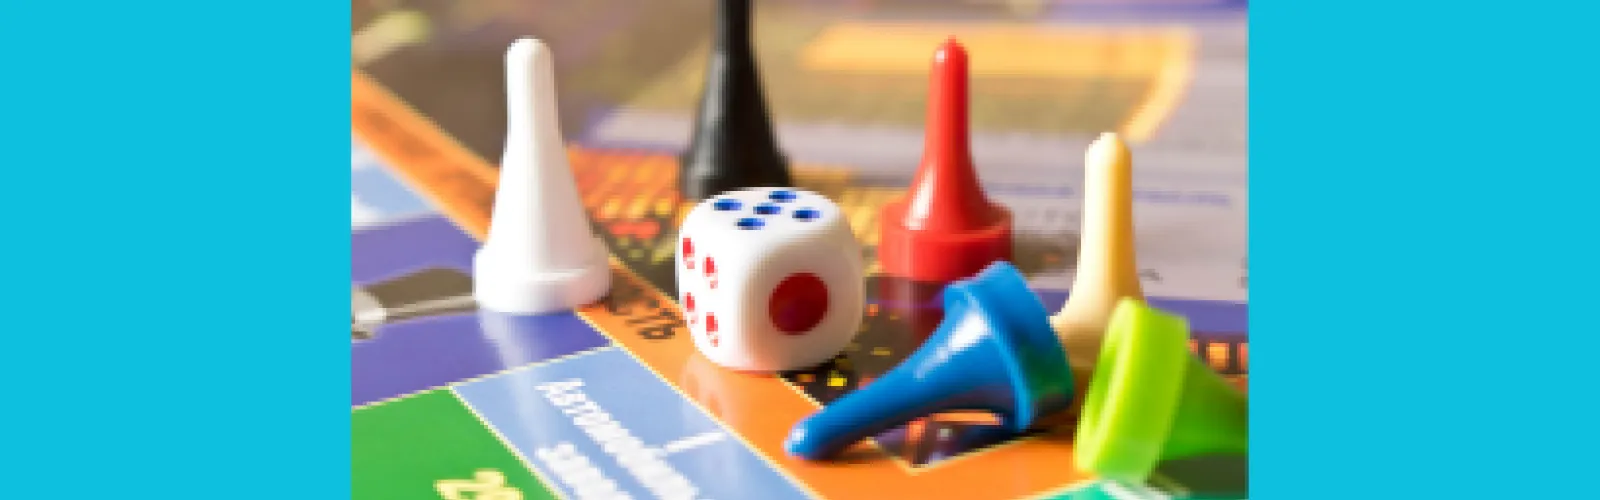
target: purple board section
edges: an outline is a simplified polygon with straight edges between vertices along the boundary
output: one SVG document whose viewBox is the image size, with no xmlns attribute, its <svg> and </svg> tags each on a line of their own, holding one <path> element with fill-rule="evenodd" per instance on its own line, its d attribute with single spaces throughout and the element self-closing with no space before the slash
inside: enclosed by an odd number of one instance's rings
<svg viewBox="0 0 1600 500">
<path fill-rule="evenodd" d="M 391 320 L 374 328 L 371 337 L 352 342 L 352 406 L 360 406 L 610 344 L 609 340 L 571 312 L 538 316 L 507 316 L 475 311 L 470 304 L 471 259 L 478 243 L 443 217 L 431 216 L 352 234 L 352 287 L 364 290 L 389 290 L 389 295 L 403 297 L 404 307 L 389 306 Z M 458 287 L 427 286 L 408 289 L 394 284 L 414 276 L 444 277 L 446 283 L 456 283 Z M 435 313 L 419 314 L 414 311 L 433 307 Z M 452 302 L 466 307 L 437 307 Z M 418 291 L 439 296 L 416 296 Z"/>
<path fill-rule="evenodd" d="M 358 284 L 376 281 L 415 270 L 431 267 L 455 268 L 470 274 L 473 254 L 479 246 L 476 241 L 442 216 L 431 215 L 383 227 L 353 232 L 351 274 L 352 282 Z"/>
</svg>

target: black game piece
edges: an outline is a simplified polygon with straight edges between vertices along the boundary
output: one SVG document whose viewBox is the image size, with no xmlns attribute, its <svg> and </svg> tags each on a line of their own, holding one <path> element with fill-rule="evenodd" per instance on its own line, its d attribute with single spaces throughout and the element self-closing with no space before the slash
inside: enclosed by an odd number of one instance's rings
<svg viewBox="0 0 1600 500">
<path fill-rule="evenodd" d="M 689 146 L 680 156 L 679 188 L 685 201 L 698 201 L 725 191 L 753 187 L 791 187 L 787 159 L 778 148 L 764 97 L 750 37 L 751 0 L 719 0 L 715 37 L 709 56 L 705 82 Z"/>
</svg>

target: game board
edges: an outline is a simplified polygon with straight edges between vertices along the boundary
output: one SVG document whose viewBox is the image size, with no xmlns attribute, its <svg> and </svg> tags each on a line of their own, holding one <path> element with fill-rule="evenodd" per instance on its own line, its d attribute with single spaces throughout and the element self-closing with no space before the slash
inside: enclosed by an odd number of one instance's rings
<svg viewBox="0 0 1600 500">
<path fill-rule="evenodd" d="M 883 456 L 852 457 L 848 464 L 812 464 L 784 456 L 780 445 L 790 426 L 828 401 L 861 386 L 911 352 L 939 319 L 905 299 L 912 286 L 868 271 L 869 302 L 864 327 L 846 353 L 818 368 L 764 377 L 724 371 L 695 354 L 673 301 L 672 234 L 686 208 L 673 189 L 676 168 L 666 137 L 628 137 L 619 123 L 687 114 L 684 68 L 697 67 L 693 54 L 660 64 L 654 74 L 634 67 L 638 86 L 596 84 L 574 92 L 584 105 L 563 123 L 576 139 L 570 153 L 584 202 L 614 257 L 613 290 L 605 300 L 572 313 L 513 318 L 478 312 L 470 299 L 470 261 L 488 221 L 503 117 L 497 41 L 444 44 L 446 21 L 492 25 L 512 12 L 439 13 L 440 5 L 390 7 L 426 15 L 392 24 L 430 24 L 428 37 L 401 28 L 391 54 L 459 46 L 451 82 L 417 83 L 417 70 L 384 67 L 383 50 L 358 61 L 352 73 L 352 395 L 354 490 L 357 498 L 1115 498 L 1155 498 L 1199 493 L 1242 498 L 1244 472 L 1240 461 L 1210 460 L 1164 465 L 1151 486 L 1101 483 L 1072 470 L 1066 427 L 1003 441 L 985 415 L 954 414 L 925 419 L 877 437 Z M 1243 388 L 1247 386 L 1248 363 L 1243 240 L 1244 189 L 1225 170 L 1163 164 L 1139 157 L 1138 202 L 1141 260 L 1151 302 L 1191 318 L 1197 355 Z M 1032 72 L 1036 80 L 990 86 L 1037 100 L 1055 78 L 1078 82 L 1063 89 L 1126 85 L 1123 100 L 1067 97 L 1063 106 L 1008 122 L 1006 110 L 988 112 L 1000 137 L 978 137 L 978 145 L 1026 144 L 1031 138 L 1107 128 L 1150 127 L 1145 139 L 1165 137 L 1164 118 L 1133 118 L 1158 98 L 1161 74 L 1183 64 L 1184 30 L 1135 27 L 1131 43 L 1168 48 L 1138 50 L 1150 61 L 1109 69 L 1093 56 Z M 1076 212 L 1072 161 L 1058 161 L 1053 170 L 986 159 L 976 145 L 988 191 L 1018 213 L 1018 263 L 1052 310 L 1065 300 Z M 876 208 L 903 187 L 883 157 L 817 156 L 798 146 L 797 184 L 828 195 L 848 211 L 872 262 Z M 797 8 L 789 35 L 814 64 L 769 63 L 768 77 L 788 71 L 859 80 L 862 90 L 916 88 L 923 82 L 908 68 L 881 78 L 831 71 L 863 63 L 829 51 L 828 43 L 853 43 L 867 21 L 826 22 L 828 10 Z M 777 92 L 773 100 L 780 124 L 916 135 L 917 121 L 893 102 L 876 112 L 783 116 L 820 97 Z M 495 26 L 513 36 L 534 34 L 595 58 L 651 14 L 600 6 L 546 15 L 604 18 L 609 24 L 563 45 L 561 31 Z M 617 65 L 574 56 L 562 94 L 577 81 L 600 80 Z M 1045 32 L 1074 47 L 1121 38 L 1084 39 L 1102 28 Z M 1042 40 L 995 22 L 991 46 Z M 474 118 L 439 97 L 465 88 L 484 89 L 464 100 L 481 113 Z M 384 16 L 356 7 L 357 34 Z M 926 36 L 925 22 L 893 35 L 916 40 Z M 1105 109 L 1070 121 L 1083 106 Z M 599 409 L 573 419 L 576 405 Z M 685 55 L 702 39 L 679 42 Z"/>
</svg>

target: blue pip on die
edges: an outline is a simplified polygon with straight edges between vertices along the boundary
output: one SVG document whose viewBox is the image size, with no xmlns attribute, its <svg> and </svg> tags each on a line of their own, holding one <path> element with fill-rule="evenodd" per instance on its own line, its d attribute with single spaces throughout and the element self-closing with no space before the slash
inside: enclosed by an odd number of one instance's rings
<svg viewBox="0 0 1600 500">
<path fill-rule="evenodd" d="M 865 298 L 862 252 L 845 215 L 834 202 L 815 192 L 785 188 L 757 188 L 725 192 L 702 201 L 688 213 L 679 228 L 675 266 L 678 297 L 695 346 L 706 358 L 723 367 L 743 371 L 779 371 L 815 366 L 835 356 L 852 340 L 861 324 Z"/>
</svg>

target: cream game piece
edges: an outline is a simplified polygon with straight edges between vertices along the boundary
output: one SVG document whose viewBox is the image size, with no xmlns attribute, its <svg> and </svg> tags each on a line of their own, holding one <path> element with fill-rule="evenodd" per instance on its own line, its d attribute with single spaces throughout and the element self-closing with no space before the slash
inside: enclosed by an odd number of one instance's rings
<svg viewBox="0 0 1600 500">
<path fill-rule="evenodd" d="M 1117 134 L 1105 133 L 1089 146 L 1085 155 L 1085 175 L 1080 244 L 1074 279 L 1067 302 L 1050 320 L 1069 355 L 1069 361 L 1077 378 L 1086 381 L 1091 377 L 1095 361 L 1101 351 L 1101 342 L 1112 313 L 1121 299 L 1127 297 L 1143 300 L 1136 262 L 1132 194 L 1132 163 L 1129 148 Z"/>
</svg>

